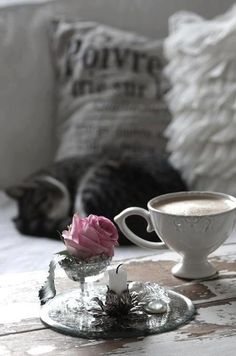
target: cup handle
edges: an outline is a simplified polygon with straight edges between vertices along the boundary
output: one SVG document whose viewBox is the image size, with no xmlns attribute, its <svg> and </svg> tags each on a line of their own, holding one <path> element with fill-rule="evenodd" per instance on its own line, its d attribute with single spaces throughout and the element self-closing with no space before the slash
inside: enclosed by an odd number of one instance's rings
<svg viewBox="0 0 236 356">
<path fill-rule="evenodd" d="M 136 207 L 131 207 L 126 209 L 116 216 L 115 215 L 114 220 L 117 224 L 124 235 L 131 241 L 135 244 L 143 248 L 159 249 L 167 247 L 164 242 L 153 242 L 147 241 L 138 236 L 131 231 L 126 224 L 126 221 L 125 221 L 128 216 L 134 215 L 138 215 L 144 217 L 147 222 L 147 232 L 151 232 L 155 230 L 152 223 L 150 216 L 150 213 L 146 210 L 142 208 Z"/>
</svg>

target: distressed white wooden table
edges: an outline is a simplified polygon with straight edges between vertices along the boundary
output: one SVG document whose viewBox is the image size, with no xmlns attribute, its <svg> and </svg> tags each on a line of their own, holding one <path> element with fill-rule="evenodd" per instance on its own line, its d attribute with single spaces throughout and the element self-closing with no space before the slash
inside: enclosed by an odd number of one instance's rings
<svg viewBox="0 0 236 356">
<path fill-rule="evenodd" d="M 219 248 L 211 258 L 220 270 L 218 277 L 213 279 L 196 281 L 188 281 L 175 278 L 170 274 L 170 269 L 178 258 L 175 253 L 168 251 L 161 251 L 160 253 L 125 261 L 128 274 L 130 280 L 158 282 L 167 287 L 188 296 L 194 303 L 197 309 L 197 313 L 195 317 L 190 323 L 183 326 L 174 331 L 156 335 L 129 339 L 105 340 L 89 340 L 71 337 L 53 331 L 42 324 L 39 318 L 39 310 L 38 291 L 47 275 L 46 271 L 2 276 L 0 278 L 0 355 L 6 356 L 39 355 L 75 356 L 122 355 L 162 355 L 221 356 L 231 356 L 236 355 L 236 243 L 230 243 Z M 74 288 L 75 284 L 62 276 L 57 278 L 57 288 L 64 290 L 70 287 Z"/>
</svg>

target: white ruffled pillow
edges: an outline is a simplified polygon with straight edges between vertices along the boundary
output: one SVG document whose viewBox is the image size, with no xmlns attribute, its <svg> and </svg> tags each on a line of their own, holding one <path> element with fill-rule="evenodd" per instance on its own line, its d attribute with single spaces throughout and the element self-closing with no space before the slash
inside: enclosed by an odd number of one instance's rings
<svg viewBox="0 0 236 356">
<path fill-rule="evenodd" d="M 170 153 L 170 161 L 174 167 L 180 171 L 191 189 L 220 191 L 236 195 L 236 55 L 236 8 L 235 6 L 224 15 L 211 20 L 207 20 L 192 13 L 182 12 L 173 15 L 170 19 L 170 33 L 164 44 L 164 49 L 168 62 L 165 72 L 171 83 L 172 87 L 166 97 L 173 118 L 165 133 L 168 139 L 167 149 Z"/>
</svg>

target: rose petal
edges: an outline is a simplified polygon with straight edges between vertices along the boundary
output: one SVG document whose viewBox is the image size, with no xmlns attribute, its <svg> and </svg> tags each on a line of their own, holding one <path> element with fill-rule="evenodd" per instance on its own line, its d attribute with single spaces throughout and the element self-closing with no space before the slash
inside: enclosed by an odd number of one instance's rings
<svg viewBox="0 0 236 356">
<path fill-rule="evenodd" d="M 98 216 L 97 219 L 96 223 L 97 223 L 96 227 L 97 231 L 101 232 L 102 233 L 107 237 L 114 237 L 116 240 L 118 237 L 118 232 L 114 224 L 108 219 L 102 216 Z"/>
<path fill-rule="evenodd" d="M 70 254 L 71 253 L 73 256 L 78 257 L 83 257 L 83 258 L 87 257 L 91 257 L 92 255 L 92 251 L 89 249 L 83 246 L 81 246 L 77 244 L 72 240 L 67 240 L 66 238 L 65 243 L 65 244 Z"/>
<path fill-rule="evenodd" d="M 70 232 L 68 230 L 64 230 L 61 235 L 62 235 L 63 238 L 70 238 Z"/>
<path fill-rule="evenodd" d="M 90 239 L 94 241 L 95 241 L 99 242 L 99 238 L 96 230 L 93 226 L 90 226 L 87 222 L 86 226 L 81 235 L 86 236 Z"/>
<path fill-rule="evenodd" d="M 102 246 L 99 242 L 97 243 L 91 240 L 85 235 L 84 234 L 81 238 L 80 244 L 84 246 L 97 254 L 101 254 L 102 252 L 106 252 L 106 247 Z"/>
<path fill-rule="evenodd" d="M 114 224 L 108 219 L 102 216 L 99 216 L 98 218 L 99 223 L 99 227 L 109 235 L 115 237 L 117 240 L 118 238 L 118 232 Z"/>
</svg>

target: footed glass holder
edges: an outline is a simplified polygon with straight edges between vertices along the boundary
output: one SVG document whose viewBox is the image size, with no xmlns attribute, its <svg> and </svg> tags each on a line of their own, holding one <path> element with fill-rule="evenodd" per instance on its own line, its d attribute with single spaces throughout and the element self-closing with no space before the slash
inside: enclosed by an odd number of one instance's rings
<svg viewBox="0 0 236 356">
<path fill-rule="evenodd" d="M 42 306 L 49 300 L 55 297 L 56 293 L 55 285 L 54 281 L 55 277 L 55 269 L 58 264 L 65 272 L 69 279 L 80 283 L 80 300 L 83 302 L 85 295 L 85 287 L 87 282 L 92 282 L 97 280 L 101 277 L 103 273 L 110 264 L 112 258 L 108 256 L 104 255 L 95 256 L 85 260 L 79 260 L 74 257 L 69 255 L 67 251 L 63 251 L 56 254 L 56 255 L 49 265 L 49 273 L 47 279 L 42 287 L 39 292 L 39 297 Z"/>
<path fill-rule="evenodd" d="M 59 264 L 64 270 L 67 275 L 71 280 L 80 282 L 81 290 L 83 295 L 85 291 L 85 282 L 87 281 L 89 282 L 97 280 L 106 269 L 109 265 L 111 261 L 111 257 L 103 255 L 97 256 L 92 257 L 87 260 L 77 260 L 73 257 L 68 255 L 59 261 Z"/>
</svg>

